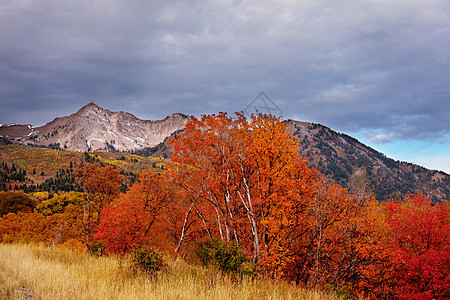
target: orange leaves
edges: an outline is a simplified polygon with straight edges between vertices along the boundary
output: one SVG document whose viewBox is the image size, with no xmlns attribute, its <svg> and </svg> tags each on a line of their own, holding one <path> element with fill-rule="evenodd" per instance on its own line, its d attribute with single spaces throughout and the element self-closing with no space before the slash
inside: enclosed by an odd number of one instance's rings
<svg viewBox="0 0 450 300">
<path fill-rule="evenodd" d="M 117 202 L 114 207 L 106 206 L 101 213 L 101 222 L 98 227 L 95 239 L 104 242 L 109 252 L 119 254 L 123 254 L 130 250 L 135 248 L 143 243 L 145 236 L 145 226 L 147 222 L 148 212 L 144 209 L 144 205 L 142 201 L 133 201 L 126 199 L 124 199 Z"/>
<path fill-rule="evenodd" d="M 121 180 L 120 170 L 110 166 L 106 166 L 102 167 L 99 163 L 88 164 L 77 170 L 77 174 L 80 178 L 84 189 L 88 194 L 86 203 L 83 205 L 85 218 L 84 223 L 85 244 L 90 246 L 96 228 L 100 222 L 100 214 L 103 208 L 119 195 L 119 187 Z"/>
<path fill-rule="evenodd" d="M 109 165 L 103 167 L 98 163 L 94 164 L 87 164 L 82 168 L 77 171 L 78 175 L 81 179 L 83 186 L 85 190 L 93 200 L 99 204 L 100 208 L 106 204 L 111 202 L 115 198 L 119 195 L 119 186 L 121 183 L 121 179 L 120 170 Z"/>
<path fill-rule="evenodd" d="M 5 242 L 34 242 L 39 243 L 43 242 L 49 245 L 57 245 L 70 239 L 76 239 L 81 240 L 81 233 L 80 228 L 77 227 L 78 224 L 77 219 L 78 217 L 82 218 L 83 215 L 71 213 L 60 213 L 47 217 L 46 217 L 39 213 L 20 213 L 16 214 L 10 213 L 2 218 L 0 221 L 0 241 Z"/>
<path fill-rule="evenodd" d="M 187 193 L 196 212 L 207 232 L 224 241 L 237 240 L 252 254 L 256 262 L 264 255 L 264 264 L 275 266 L 286 260 L 285 235 L 292 229 L 293 223 L 289 216 L 300 213 L 303 209 L 312 191 L 309 185 L 315 181 L 315 172 L 307 168 L 305 160 L 299 157 L 297 151 L 298 144 L 287 131 L 285 123 L 273 116 L 265 115 L 252 116 L 250 121 L 242 113 L 237 113 L 236 118 L 231 118 L 224 114 L 204 116 L 199 120 L 194 118 L 187 124 L 185 133 L 179 136 L 171 142 L 175 150 L 172 160 L 174 164 L 169 170 L 176 181 Z"/>
</svg>

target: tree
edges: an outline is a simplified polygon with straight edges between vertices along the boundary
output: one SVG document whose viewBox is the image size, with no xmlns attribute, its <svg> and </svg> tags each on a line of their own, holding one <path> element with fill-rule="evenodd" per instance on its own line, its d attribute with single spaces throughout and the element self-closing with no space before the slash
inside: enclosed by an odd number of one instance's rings
<svg viewBox="0 0 450 300">
<path fill-rule="evenodd" d="M 386 205 L 387 220 L 392 236 L 388 245 L 393 253 L 397 263 L 394 275 L 398 288 L 397 292 L 401 298 L 412 299 L 433 299 L 449 297 L 450 293 L 450 206 L 446 203 L 433 205 L 431 201 L 422 195 L 413 194 L 406 197 L 405 201 L 391 201 Z"/>
<path fill-rule="evenodd" d="M 32 212 L 32 211 L 36 205 L 32 198 L 25 194 L 21 192 L 0 192 L 0 216 L 3 216 L 9 213 L 28 212 Z"/>
<path fill-rule="evenodd" d="M 255 262 L 260 262 L 260 266 L 270 273 L 283 267 L 290 259 L 285 255 L 289 245 L 291 232 L 297 224 L 290 216 L 300 216 L 312 194 L 311 187 L 315 181 L 317 173 L 306 166 L 306 160 L 300 157 L 297 152 L 298 143 L 286 129 L 286 124 L 279 119 L 269 115 L 253 115 L 249 121 L 242 113 L 237 113 L 235 120 L 222 113 L 218 115 L 204 116 L 199 120 L 194 118 L 186 124 L 186 131 L 171 141 L 174 151 L 169 171 L 177 183 L 187 194 L 190 200 L 185 217 L 185 224 L 189 224 L 189 219 L 198 219 L 196 228 L 191 226 L 191 230 L 196 229 L 200 236 L 219 239 L 226 242 L 234 240 L 244 246 L 252 255 Z M 181 239 L 188 233 L 183 227 Z"/>
<path fill-rule="evenodd" d="M 0 238 L 2 242 L 19 242 L 23 243 L 32 242 L 41 242 L 42 231 L 40 225 L 44 218 L 43 214 L 35 213 L 29 213 L 19 212 L 17 213 L 8 213 L 7 215 L 3 216 L 0 222 Z"/>
<path fill-rule="evenodd" d="M 145 236 L 142 226 L 146 224 L 148 215 L 143 206 L 142 202 L 135 203 L 128 199 L 121 199 L 113 206 L 107 206 L 102 210 L 101 217 L 101 221 L 97 229 L 97 233 L 95 235 L 95 239 L 100 241 L 105 244 L 108 252 L 118 254 L 124 254 L 128 251 L 135 248 L 143 243 Z"/>
<path fill-rule="evenodd" d="M 50 199 L 44 200 L 36 206 L 36 210 L 42 213 L 46 216 L 54 214 L 63 212 L 65 208 L 71 205 L 80 206 L 85 205 L 87 196 L 85 193 L 75 192 L 71 192 L 69 193 L 60 195 L 56 195 Z"/>
<path fill-rule="evenodd" d="M 84 189 L 87 193 L 86 202 L 84 206 L 85 224 L 85 244 L 89 245 L 95 232 L 95 229 L 98 225 L 100 221 L 100 213 L 105 206 L 110 203 L 119 196 L 120 192 L 119 188 L 122 181 L 121 180 L 120 170 L 109 165 L 107 166 L 102 166 L 98 163 L 93 164 L 87 164 L 80 168 L 77 172 Z"/>
<path fill-rule="evenodd" d="M 95 238 L 105 244 L 109 252 L 119 254 L 123 254 L 131 250 L 142 246 L 145 244 L 155 246 L 163 250 L 169 248 L 174 249 L 176 240 L 170 235 L 171 227 L 170 223 L 172 212 L 177 210 L 174 205 L 175 195 L 175 189 L 167 178 L 163 174 L 146 170 L 140 174 L 138 180 L 130 189 L 127 193 L 103 209 L 101 215 L 101 221 L 98 227 Z"/>
</svg>

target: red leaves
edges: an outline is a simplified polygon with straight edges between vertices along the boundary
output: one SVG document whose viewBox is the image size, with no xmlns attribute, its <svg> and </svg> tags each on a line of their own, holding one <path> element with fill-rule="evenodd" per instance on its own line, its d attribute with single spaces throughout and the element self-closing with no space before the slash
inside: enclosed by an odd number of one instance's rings
<svg viewBox="0 0 450 300">
<path fill-rule="evenodd" d="M 330 288 L 351 293 L 362 298 L 393 299 L 397 298 L 418 299 L 446 298 L 450 296 L 450 212 L 448 204 L 433 205 L 424 195 L 411 195 L 403 200 L 381 204 L 373 199 L 358 199 L 339 186 L 327 182 L 314 170 L 307 167 L 306 160 L 297 154 L 297 142 L 287 133 L 285 123 L 271 116 L 263 115 L 254 116 L 249 120 L 239 113 L 234 119 L 223 114 L 195 119 L 187 123 L 185 132 L 171 142 L 175 150 L 169 170 L 164 173 L 142 172 L 138 180 L 125 195 L 119 195 L 118 188 L 120 182 L 119 169 L 88 164 L 80 173 L 88 196 L 85 201 L 68 201 L 72 204 L 58 210 L 58 197 L 50 201 L 53 215 L 49 217 L 37 213 L 5 215 L 0 223 L 0 236 L 4 241 L 29 240 L 39 239 L 57 243 L 72 239 L 81 240 L 81 233 L 85 234 L 84 244 L 89 245 L 89 239 L 96 230 L 95 238 L 103 242 L 110 253 L 123 254 L 132 249 L 145 245 L 168 251 L 189 251 L 191 245 L 208 238 L 220 239 L 225 242 L 237 241 L 254 259 L 260 272 L 270 276 L 279 276 L 311 288 Z M 102 208 L 100 222 L 97 222 Z"/>
<path fill-rule="evenodd" d="M 388 222 L 392 235 L 392 241 L 389 245 L 393 252 L 397 261 L 397 266 L 394 276 L 398 279 L 399 293 L 402 297 L 410 299 L 429 299 L 449 296 L 450 286 L 450 217 L 448 204 L 439 204 L 433 205 L 430 200 L 422 195 L 410 195 L 402 202 L 396 202 L 392 201 L 386 205 Z"/>
<path fill-rule="evenodd" d="M 123 254 L 130 250 L 135 248 L 143 243 L 145 238 L 146 224 L 148 223 L 149 213 L 145 210 L 143 201 L 132 201 L 128 199 L 119 200 L 114 206 L 108 206 L 103 209 L 101 215 L 101 222 L 97 228 L 97 232 L 95 235 L 95 239 L 102 241 L 106 246 L 109 252 L 117 254 Z"/>
<path fill-rule="evenodd" d="M 128 251 L 144 244 L 157 245 L 163 249 L 167 247 L 167 243 L 171 244 L 172 250 L 176 240 L 168 232 L 173 229 L 170 223 L 173 212 L 175 196 L 174 188 L 166 178 L 162 175 L 148 170 L 142 173 L 139 178 L 138 182 L 134 184 L 126 194 L 102 210 L 100 223 L 94 238 L 101 241 L 106 245 L 107 252 L 119 254 L 124 254 Z"/>
</svg>

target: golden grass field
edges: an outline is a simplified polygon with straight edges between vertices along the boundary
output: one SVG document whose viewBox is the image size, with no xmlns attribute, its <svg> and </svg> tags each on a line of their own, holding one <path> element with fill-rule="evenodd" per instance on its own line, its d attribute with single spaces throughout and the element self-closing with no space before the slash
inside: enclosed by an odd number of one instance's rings
<svg viewBox="0 0 450 300">
<path fill-rule="evenodd" d="M 42 246 L 14 244 L 0 244 L 0 299 L 129 299 L 241 299 L 338 299 L 334 296 L 312 291 L 307 291 L 287 283 L 256 279 L 246 279 L 236 282 L 212 268 L 206 268 L 188 263 L 180 259 L 167 259 L 167 268 L 159 273 L 157 277 L 152 277 L 134 269 L 128 260 L 115 257 L 96 257 L 64 249 L 50 248 Z"/>
</svg>

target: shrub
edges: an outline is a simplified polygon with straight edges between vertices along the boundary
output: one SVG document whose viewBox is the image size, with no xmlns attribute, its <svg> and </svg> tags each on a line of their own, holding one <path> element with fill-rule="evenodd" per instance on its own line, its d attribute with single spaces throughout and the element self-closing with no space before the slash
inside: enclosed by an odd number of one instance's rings
<svg viewBox="0 0 450 300">
<path fill-rule="evenodd" d="M 233 275 L 251 275 L 255 272 L 255 268 L 248 257 L 243 252 L 241 247 L 238 243 L 234 242 L 225 243 L 217 240 L 207 240 L 207 241 L 200 243 L 196 254 L 204 266 L 215 265 L 223 272 Z"/>
<path fill-rule="evenodd" d="M 98 241 L 94 241 L 89 247 L 89 251 L 92 255 L 97 257 L 102 256 L 105 249 L 105 245 L 102 243 Z"/>
<path fill-rule="evenodd" d="M 83 253 L 85 252 L 85 248 L 84 244 L 80 241 L 76 239 L 70 239 L 68 240 L 62 244 L 58 245 L 58 248 L 64 249 L 68 249 L 74 252 L 79 253 Z"/>
<path fill-rule="evenodd" d="M 153 275 L 164 268 L 165 264 L 162 255 L 146 247 L 142 247 L 137 249 L 132 252 L 132 260 L 134 265 L 141 270 L 149 274 Z"/>
<path fill-rule="evenodd" d="M 36 206 L 36 202 L 28 195 L 21 192 L 0 192 L 0 217 L 1 217 L 9 213 L 28 212 L 32 212 L 35 206 Z"/>
</svg>

